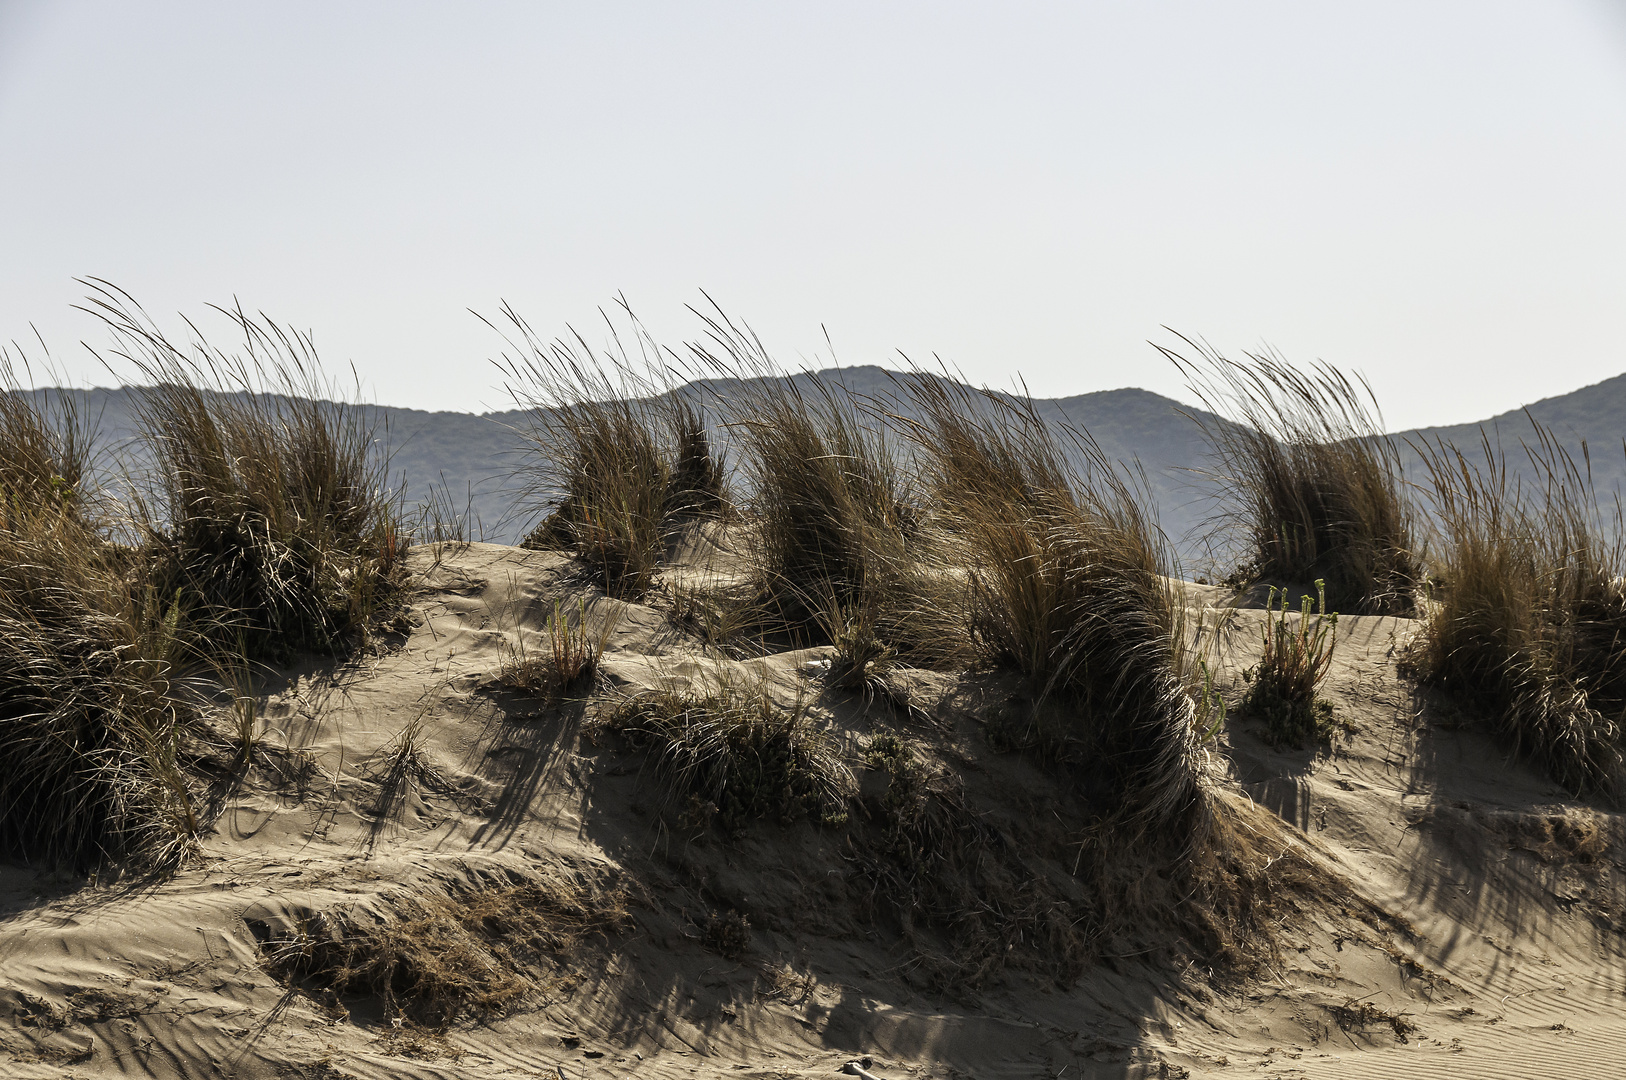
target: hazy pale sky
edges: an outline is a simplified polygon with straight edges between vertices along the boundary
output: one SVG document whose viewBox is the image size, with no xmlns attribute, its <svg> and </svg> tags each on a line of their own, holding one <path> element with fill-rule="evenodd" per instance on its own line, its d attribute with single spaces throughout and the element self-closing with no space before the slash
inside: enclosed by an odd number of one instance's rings
<svg viewBox="0 0 1626 1080">
<path fill-rule="evenodd" d="M 1007 387 L 1018 372 L 1044 397 L 1135 385 L 1183 397 L 1173 369 L 1145 342 L 1170 326 L 1234 354 L 1269 343 L 1296 361 L 1323 359 L 1368 374 L 1392 428 L 1475 419 L 1626 372 L 1626 1 L 1610 0 L 1340 2 L 898 3 L 144 3 L 0 1 L 0 338 L 31 339 L 33 323 L 75 380 L 110 383 L 77 342 L 106 342 L 92 320 L 71 310 L 86 274 L 115 281 L 164 318 L 232 300 L 312 331 L 330 368 L 353 363 L 375 401 L 464 411 L 507 406 L 488 361 L 502 345 L 467 309 L 492 313 L 505 298 L 547 335 L 573 324 L 598 337 L 597 309 L 623 292 L 662 340 L 695 336 L 700 289 L 754 327 L 787 366 L 828 363 L 823 325 L 845 365 L 940 356 L 975 379 Z"/>
</svg>

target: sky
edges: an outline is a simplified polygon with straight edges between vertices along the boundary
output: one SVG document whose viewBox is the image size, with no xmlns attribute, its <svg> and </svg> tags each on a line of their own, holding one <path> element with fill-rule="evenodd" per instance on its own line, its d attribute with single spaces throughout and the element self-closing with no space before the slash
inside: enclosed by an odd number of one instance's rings
<svg viewBox="0 0 1626 1080">
<path fill-rule="evenodd" d="M 1201 337 L 1229 356 L 1263 348 L 1365 374 L 1392 429 L 1475 420 L 1626 372 L 1626 0 L 1038 3 L 842 3 L 199 3 L 0 0 L 0 333 L 37 359 L 43 337 L 60 377 L 83 386 L 117 381 L 83 346 L 104 347 L 109 335 L 75 307 L 88 275 L 117 283 L 172 329 L 183 313 L 222 341 L 231 337 L 207 306 L 235 302 L 311 333 L 329 369 L 355 369 L 370 400 L 404 407 L 477 411 L 509 407 L 494 360 L 504 344 L 479 318 L 510 302 L 546 338 L 574 327 L 595 343 L 605 338 L 600 310 L 624 295 L 659 340 L 695 338 L 706 297 L 754 328 L 785 367 L 944 361 L 975 381 L 1054 397 L 1133 385 L 1190 400 L 1175 369 L 1149 343 Z"/>
</svg>

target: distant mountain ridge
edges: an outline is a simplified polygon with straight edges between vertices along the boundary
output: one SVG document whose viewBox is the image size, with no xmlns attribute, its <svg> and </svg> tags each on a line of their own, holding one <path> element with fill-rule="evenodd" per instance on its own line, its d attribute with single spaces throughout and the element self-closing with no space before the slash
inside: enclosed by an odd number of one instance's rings
<svg viewBox="0 0 1626 1080">
<path fill-rule="evenodd" d="M 517 409 L 485 413 L 438 412 L 383 406 L 365 406 L 391 450 L 391 481 L 402 485 L 408 506 L 420 503 L 433 485 L 444 484 L 460 508 L 467 499 L 489 539 L 510 542 L 522 536 L 536 517 L 535 508 L 515 507 L 517 488 L 510 475 L 524 461 L 522 431 L 529 419 L 529 411 Z M 1214 508 L 1199 477 L 1210 447 L 1197 420 L 1215 421 L 1215 416 L 1144 389 L 1129 388 L 1033 401 L 1039 416 L 1087 430 L 1111 459 L 1139 463 L 1164 528 L 1190 567 L 1207 558 L 1200 535 Z M 1527 413 L 1551 428 L 1566 448 L 1579 457 L 1583 439 L 1591 450 L 1593 475 L 1600 492 L 1626 490 L 1626 373 L 1574 392 L 1549 398 L 1477 423 L 1413 429 L 1396 434 L 1406 478 L 1416 482 L 1427 478 L 1414 445 L 1441 440 L 1457 445 L 1472 461 L 1481 462 L 1480 429 L 1499 439 L 1515 472 L 1523 459 L 1518 445 L 1532 433 Z M 98 419 L 104 447 L 137 463 L 141 456 L 132 419 L 133 388 L 41 391 L 33 394 L 71 394 L 83 415 Z M 897 395 L 896 373 L 876 366 L 859 366 L 786 376 L 804 383 L 814 377 L 839 384 L 863 397 L 886 401 Z M 704 399 L 727 398 L 740 381 L 708 378 L 679 389 Z"/>
</svg>

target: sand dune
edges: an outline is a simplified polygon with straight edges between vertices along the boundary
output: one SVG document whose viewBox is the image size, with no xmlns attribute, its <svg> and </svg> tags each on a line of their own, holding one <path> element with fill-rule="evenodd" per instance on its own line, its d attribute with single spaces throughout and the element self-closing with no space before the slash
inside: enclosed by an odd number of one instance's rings
<svg viewBox="0 0 1626 1080">
<path fill-rule="evenodd" d="M 398 648 L 342 664 L 305 663 L 266 686 L 267 745 L 297 753 L 268 756 L 226 800 L 200 858 L 164 883 L 84 887 L 70 876 L 0 868 L 0 1071 L 8 1076 L 313 1077 L 816 1077 L 866 1053 L 880 1077 L 1506 1077 L 1626 1075 L 1622 817 L 1574 801 L 1398 678 L 1394 663 L 1413 626 L 1398 618 L 1345 618 L 1327 690 L 1342 734 L 1322 750 L 1276 751 L 1235 719 L 1211 754 L 1221 797 L 1269 810 L 1287 841 L 1343 880 L 1365 906 L 1280 897 L 1279 953 L 1259 977 L 1239 981 L 1131 942 L 1075 979 L 1058 980 L 1035 954 L 965 993 L 943 993 L 888 919 L 859 917 L 863 877 L 836 829 L 761 820 L 731 838 L 705 826 L 682 827 L 638 754 L 592 733 L 590 705 L 546 709 L 496 684 L 503 663 L 521 642 L 532 648 L 556 598 L 577 602 L 564 556 L 477 543 L 416 552 L 415 628 Z M 524 962 L 529 985 L 504 1008 L 435 1028 L 388 1015 L 379 996 L 330 994 L 277 977 L 273 955 L 337 916 L 389 915 L 416 897 L 465 902 L 477 886 L 586 898 L 588 929 L 566 955 Z M 1043 804 L 1056 780 L 1014 755 L 991 754 L 970 709 L 974 676 L 919 675 L 910 685 L 921 711 L 909 720 L 820 685 L 821 649 L 730 661 L 678 632 L 658 609 L 599 598 L 584 608 L 609 633 L 596 701 L 721 677 L 751 684 L 788 706 L 798 702 L 846 748 L 861 793 L 869 783 L 859 745 L 879 724 L 910 727 L 998 828 Z M 1230 613 L 1220 681 L 1237 680 L 1257 642 L 1258 610 Z M 392 782 L 391 751 L 416 724 L 421 771 Z M 1219 590 L 1191 588 L 1192 605 L 1219 603 Z"/>
</svg>

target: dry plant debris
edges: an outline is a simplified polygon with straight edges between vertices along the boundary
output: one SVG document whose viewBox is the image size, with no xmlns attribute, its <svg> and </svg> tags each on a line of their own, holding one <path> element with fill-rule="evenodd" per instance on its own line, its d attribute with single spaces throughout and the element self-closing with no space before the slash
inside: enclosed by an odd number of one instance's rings
<svg viewBox="0 0 1626 1080">
<path fill-rule="evenodd" d="M 460 1016 L 502 1012 L 533 994 L 571 982 L 572 965 L 584 943 L 625 933 L 632 927 L 625 891 L 612 883 L 528 882 L 435 887 L 387 896 L 384 914 L 340 907 L 310 914 L 293 926 L 275 930 L 263 923 L 254 926 L 269 972 L 292 985 L 339 995 L 377 995 L 390 1013 L 439 1030 Z"/>
</svg>

